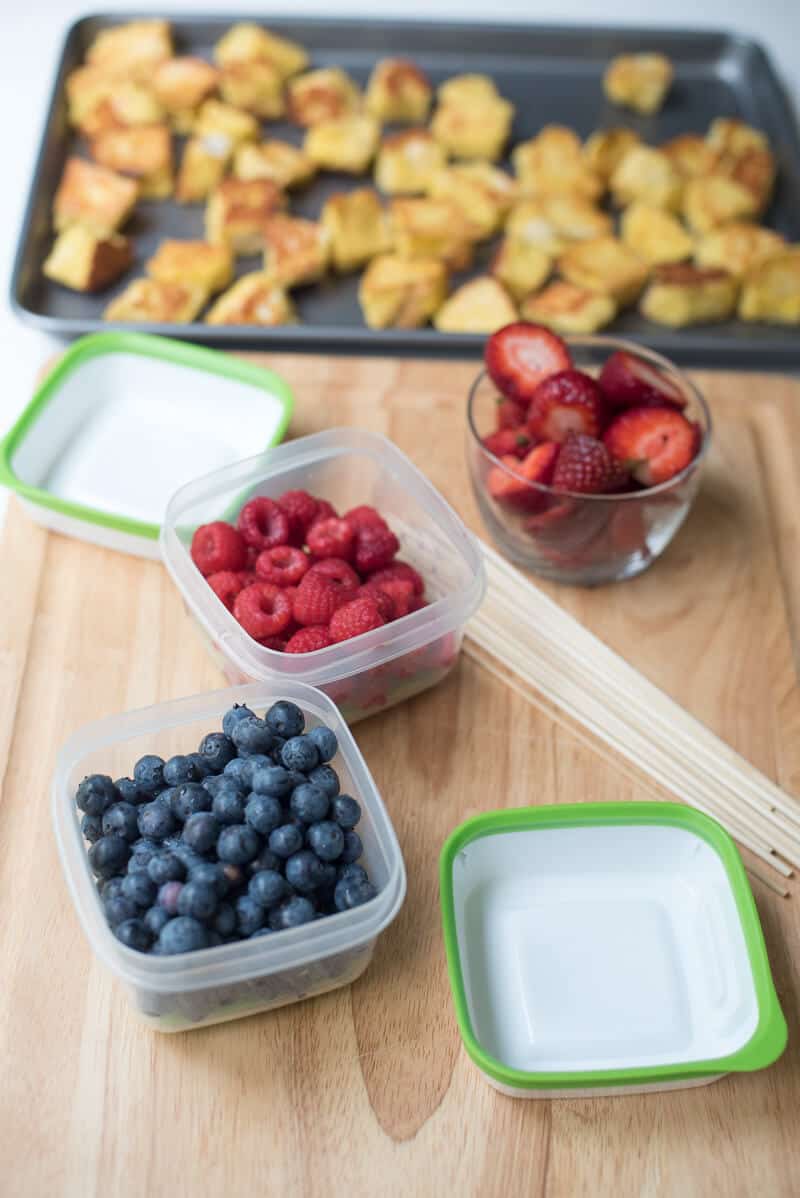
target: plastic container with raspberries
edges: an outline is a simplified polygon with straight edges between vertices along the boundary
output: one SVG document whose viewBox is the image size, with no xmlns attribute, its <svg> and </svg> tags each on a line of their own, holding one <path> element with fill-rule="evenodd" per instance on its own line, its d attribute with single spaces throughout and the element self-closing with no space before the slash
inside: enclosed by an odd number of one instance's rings
<svg viewBox="0 0 800 1198">
<path fill-rule="evenodd" d="M 281 683 L 280 687 L 261 684 L 192 697 L 109 718 L 82 728 L 59 754 L 52 792 L 54 824 L 64 873 L 83 928 L 97 956 L 125 983 L 135 1012 L 158 1031 L 188 1030 L 261 1012 L 349 984 L 367 968 L 378 936 L 397 915 L 406 893 L 405 867 L 393 827 L 368 769 L 344 721 L 326 695 L 300 683 Z"/>
<path fill-rule="evenodd" d="M 207 638 L 209 647 L 231 684 L 268 680 L 301 681 L 321 689 L 337 704 L 348 724 L 383 710 L 440 682 L 458 661 L 464 626 L 484 596 L 485 573 L 478 543 L 447 503 L 410 461 L 388 439 L 364 430 L 336 429 L 306 437 L 196 480 L 180 489 L 169 504 L 161 530 L 161 552 L 167 568 Z"/>
</svg>

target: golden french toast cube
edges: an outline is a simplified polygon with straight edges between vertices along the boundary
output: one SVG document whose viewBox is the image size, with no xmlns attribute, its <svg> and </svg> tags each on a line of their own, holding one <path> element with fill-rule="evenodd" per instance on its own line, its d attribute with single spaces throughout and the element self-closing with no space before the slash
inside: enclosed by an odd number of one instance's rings
<svg viewBox="0 0 800 1198">
<path fill-rule="evenodd" d="M 371 328 L 414 328 L 425 324 L 441 306 L 447 296 L 448 276 L 445 265 L 436 259 L 410 259 L 387 253 L 374 258 L 363 273 L 359 285 L 358 298 L 367 325 Z"/>
<path fill-rule="evenodd" d="M 516 307 L 502 284 L 491 276 L 485 275 L 471 279 L 451 294 L 434 316 L 434 325 L 439 331 L 453 333 L 489 334 L 517 319 Z"/>
<path fill-rule="evenodd" d="M 199 285 L 187 282 L 165 282 L 149 278 L 139 278 L 132 281 L 124 291 L 108 304 L 103 314 L 103 320 L 114 322 L 183 323 L 192 322 L 208 299 L 208 292 Z"/>
<path fill-rule="evenodd" d="M 620 225 L 620 235 L 624 243 L 640 258 L 651 265 L 657 265 L 683 261 L 692 256 L 694 245 L 693 239 L 677 217 L 661 208 L 636 201 L 624 210 Z"/>
<path fill-rule="evenodd" d="M 544 127 L 537 136 L 517 145 L 511 155 L 513 167 L 523 194 L 535 198 L 543 195 L 572 194 L 589 199 L 599 199 L 605 189 L 604 179 L 590 168 L 585 158 L 580 140 L 572 130 L 562 126 L 552 125 Z"/>
<path fill-rule="evenodd" d="M 744 186 L 722 175 L 714 175 L 690 180 L 686 185 L 683 201 L 683 212 L 688 225 L 698 233 L 703 234 L 718 226 L 737 219 L 753 217 L 757 214 L 758 204 L 752 193 Z"/>
<path fill-rule="evenodd" d="M 206 315 L 205 322 L 212 325 L 236 325 L 277 326 L 293 322 L 295 318 L 293 306 L 283 287 L 262 270 L 244 275 L 216 300 Z"/>
<path fill-rule="evenodd" d="M 773 155 L 769 149 L 752 148 L 744 151 L 734 159 L 721 158 L 715 172 L 727 177 L 750 192 L 754 200 L 756 213 L 762 213 L 770 201 L 776 174 L 776 163 Z"/>
<path fill-rule="evenodd" d="M 330 253 L 330 233 L 321 223 L 288 215 L 278 214 L 268 219 L 264 226 L 264 271 L 285 288 L 315 281 L 322 277 L 327 269 Z"/>
<path fill-rule="evenodd" d="M 191 203 L 203 201 L 222 180 L 234 149 L 233 141 L 226 135 L 218 133 L 191 137 L 186 143 L 175 186 L 175 197 L 179 203 Z"/>
<path fill-rule="evenodd" d="M 490 102 L 498 98 L 499 94 L 492 78 L 485 74 L 471 73 L 467 73 L 450 77 L 437 88 L 437 99 L 439 104 L 447 104 L 477 106 Z"/>
<path fill-rule="evenodd" d="M 612 175 L 610 182 L 613 200 L 617 205 L 624 206 L 637 200 L 673 211 L 679 210 L 684 186 L 684 181 L 666 154 L 645 144 L 634 147 L 625 154 Z"/>
<path fill-rule="evenodd" d="M 265 119 L 277 119 L 285 113 L 284 84 L 283 78 L 277 67 L 268 61 L 256 60 L 252 61 L 235 61 L 221 68 L 219 88 L 223 101 Z"/>
<path fill-rule="evenodd" d="M 149 277 L 165 283 L 189 283 L 203 288 L 207 295 L 216 293 L 229 285 L 233 277 L 233 255 L 226 246 L 216 245 L 200 240 L 165 239 L 160 243 L 156 252 L 146 263 L 146 270 Z"/>
<path fill-rule="evenodd" d="M 115 232 L 124 222 L 133 210 L 138 194 L 138 187 L 136 182 L 104 167 L 76 157 L 69 157 L 66 163 L 54 198 L 53 215 L 55 229 L 60 232 L 77 223 L 101 236 Z"/>
<path fill-rule="evenodd" d="M 514 300 L 519 301 L 543 285 L 551 272 L 552 262 L 551 256 L 535 244 L 520 238 L 506 235 L 502 241 L 491 263 L 491 274 L 501 282 Z"/>
<path fill-rule="evenodd" d="M 648 265 L 644 262 L 626 245 L 612 235 L 574 243 L 559 257 L 557 265 L 560 273 L 568 282 L 587 290 L 611 295 L 619 308 L 632 303 L 640 293 L 650 273 Z"/>
<path fill-rule="evenodd" d="M 201 105 L 194 126 L 194 136 L 220 135 L 229 138 L 233 146 L 256 140 L 260 132 L 259 122 L 252 114 L 218 100 L 210 98 Z"/>
<path fill-rule="evenodd" d="M 696 265 L 703 267 L 723 268 L 740 279 L 768 260 L 781 254 L 787 248 L 784 238 L 775 231 L 742 221 L 725 224 L 713 229 L 698 242 L 694 257 Z"/>
<path fill-rule="evenodd" d="M 582 156 L 585 164 L 593 174 L 606 184 L 621 160 L 627 152 L 641 142 L 638 134 L 633 130 L 622 127 L 614 127 L 604 130 L 598 130 L 589 136 L 583 146 Z"/>
<path fill-rule="evenodd" d="M 651 115 L 661 108 L 673 78 L 673 68 L 669 59 L 659 52 L 618 55 L 609 64 L 604 75 L 603 84 L 606 95 L 612 103 L 629 108 L 646 115 Z"/>
<path fill-rule="evenodd" d="M 210 195 L 207 203 L 205 217 L 206 237 L 211 244 L 227 246 L 235 256 L 260 252 L 264 247 L 264 228 L 266 220 L 284 206 L 285 200 L 283 191 L 271 180 L 242 180 L 230 178 L 221 182 Z"/>
<path fill-rule="evenodd" d="M 659 148 L 669 159 L 679 174 L 685 178 L 691 178 L 709 174 L 714 170 L 716 156 L 704 137 L 694 134 L 683 134 L 675 137 L 661 144 Z"/>
<path fill-rule="evenodd" d="M 573 334 L 591 334 L 607 326 L 617 315 L 617 305 L 611 295 L 589 290 L 561 280 L 555 280 L 540 291 L 528 297 L 522 302 L 520 313 L 523 319 L 545 326 L 560 333 Z"/>
<path fill-rule="evenodd" d="M 234 156 L 233 173 L 236 178 L 247 180 L 252 179 L 270 179 L 284 189 L 300 186 L 310 181 L 316 175 L 316 164 L 301 150 L 290 143 L 277 139 L 269 139 L 257 145 L 248 142 L 237 149 Z"/>
<path fill-rule="evenodd" d="M 387 251 L 390 247 L 387 218 L 376 192 L 370 188 L 361 188 L 331 196 L 324 205 L 320 220 L 330 239 L 331 259 L 336 270 L 343 273 L 356 269 L 378 254 Z"/>
<path fill-rule="evenodd" d="M 501 97 L 497 96 L 475 102 L 449 99 L 438 106 L 431 122 L 431 132 L 447 154 L 456 158 L 467 159 L 485 159 L 491 162 L 500 159 L 509 136 L 514 115 L 514 105 Z"/>
<path fill-rule="evenodd" d="M 449 200 L 414 198 L 397 198 L 390 205 L 390 226 L 394 251 L 403 258 L 436 258 L 453 270 L 468 269 L 473 257 L 473 245 L 472 230 L 462 211 Z"/>
<path fill-rule="evenodd" d="M 353 80 L 339 67 L 331 67 L 314 70 L 293 78 L 288 84 L 287 105 L 290 118 L 299 125 L 309 127 L 321 121 L 333 120 L 355 113 L 361 108 L 362 100 L 361 92 Z"/>
<path fill-rule="evenodd" d="M 490 237 L 501 225 L 514 199 L 515 185 L 510 176 L 486 163 L 456 164 L 442 168 L 433 175 L 427 190 L 431 198 L 448 200 L 461 211 L 469 228 L 472 240 Z"/>
<path fill-rule="evenodd" d="M 148 198 L 164 198 L 172 193 L 172 145 L 170 132 L 166 124 L 135 126 L 110 130 L 91 140 L 90 148 L 93 159 L 102 166 L 140 180 L 139 195 Z"/>
<path fill-rule="evenodd" d="M 164 110 L 154 91 L 144 83 L 119 79 L 96 67 L 82 66 L 71 72 L 66 81 L 69 123 L 90 138 L 110 129 L 133 125 L 158 123 L 164 118 Z"/>
<path fill-rule="evenodd" d="M 152 80 L 154 94 L 169 116 L 176 131 L 184 133 L 189 132 L 193 126 L 198 108 L 217 88 L 219 81 L 219 71 L 203 59 L 193 56 L 179 56 L 163 61 L 155 70 Z"/>
<path fill-rule="evenodd" d="M 657 323 L 676 328 L 723 321 L 732 316 L 735 310 L 739 286 L 738 281 L 726 271 L 715 268 L 704 269 L 685 263 L 658 266 L 640 302 L 640 311 L 647 318 Z"/>
<path fill-rule="evenodd" d="M 743 282 L 738 311 L 739 318 L 748 322 L 757 321 L 781 324 L 800 324 L 800 247 L 795 246 L 768 260 L 748 272 Z"/>
<path fill-rule="evenodd" d="M 149 81 L 160 63 L 173 56 L 169 22 L 161 19 L 142 19 L 105 29 L 96 35 L 86 54 L 86 62 L 121 78 Z"/>
<path fill-rule="evenodd" d="M 434 174 L 446 164 L 446 153 L 427 129 L 409 129 L 384 138 L 380 146 L 375 165 L 375 181 L 380 190 L 389 195 L 418 194 L 426 190 Z"/>
<path fill-rule="evenodd" d="M 552 256 L 562 252 L 571 242 L 599 237 L 611 233 L 613 226 L 612 218 L 590 201 L 575 195 L 566 193 L 540 197 L 534 200 L 522 200 L 512 208 L 506 222 L 506 234 L 533 243 Z"/>
<path fill-rule="evenodd" d="M 407 59 L 387 58 L 377 62 L 369 78 L 365 96 L 366 110 L 382 122 L 421 123 L 427 118 L 432 96 L 432 88 L 426 75 L 416 64 Z"/>
<path fill-rule="evenodd" d="M 123 274 L 133 262 L 133 248 L 129 239 L 119 234 L 99 236 L 80 225 L 73 225 L 58 235 L 42 267 L 45 276 L 66 287 L 79 292 L 95 292 L 103 290 Z"/>
<path fill-rule="evenodd" d="M 707 144 L 715 154 L 730 154 L 736 157 L 751 149 L 766 149 L 770 147 L 767 137 L 759 130 L 736 118 L 716 118 L 710 125 L 706 138 Z"/>
<path fill-rule="evenodd" d="M 222 67 L 238 62 L 266 61 L 275 66 L 284 80 L 306 69 L 308 62 L 308 55 L 302 46 L 251 22 L 241 22 L 232 26 L 214 47 L 214 60 Z"/>
<path fill-rule="evenodd" d="M 338 118 L 320 121 L 309 127 L 304 140 L 304 153 L 320 168 L 358 175 L 366 172 L 377 150 L 380 136 L 380 126 L 376 119 L 368 114 L 353 114 Z"/>
</svg>

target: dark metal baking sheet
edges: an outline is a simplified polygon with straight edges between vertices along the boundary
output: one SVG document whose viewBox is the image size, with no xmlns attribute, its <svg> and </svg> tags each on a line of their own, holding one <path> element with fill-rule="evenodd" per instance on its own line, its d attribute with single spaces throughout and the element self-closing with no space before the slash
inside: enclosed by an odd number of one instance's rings
<svg viewBox="0 0 800 1198">
<path fill-rule="evenodd" d="M 790 107 L 765 53 L 756 43 L 727 33 L 626 29 L 275 18 L 262 16 L 263 23 L 305 45 L 315 65 L 342 65 L 363 85 L 376 59 L 389 54 L 413 57 L 437 84 L 451 74 L 467 71 L 487 72 L 517 108 L 511 144 L 530 137 L 549 122 L 565 123 L 584 137 L 598 127 L 627 123 L 649 141 L 658 142 L 684 131 L 704 132 L 713 116 L 738 116 L 768 133 L 779 163 L 779 182 L 766 222 L 793 241 L 800 241 L 800 140 Z M 100 28 L 134 18 L 134 14 L 83 17 L 69 30 L 57 73 L 20 238 L 11 287 L 12 304 L 22 319 L 54 334 L 74 335 L 111 327 L 100 320 L 104 306 L 126 281 L 99 297 L 72 293 L 43 278 L 41 268 L 51 240 L 50 206 L 66 156 L 77 146 L 67 126 L 64 81 Z M 436 333 L 435 329 L 371 331 L 364 326 L 357 302 L 357 276 L 349 276 L 295 291 L 300 324 L 272 329 L 213 327 L 202 324 L 128 326 L 223 346 L 410 355 L 470 356 L 481 348 L 483 337 Z M 671 332 L 628 310 L 607 330 L 646 344 L 685 363 L 783 369 L 800 366 L 800 329 L 734 322 Z M 603 70 L 612 55 L 644 48 L 661 50 L 676 64 L 676 78 L 664 111 L 653 117 L 637 117 L 606 104 L 601 85 Z M 136 264 L 128 279 L 139 273 L 162 237 L 202 237 L 204 208 L 161 201 L 140 203 L 129 227 L 136 244 Z M 209 56 L 215 40 L 240 16 L 195 17 L 185 14 L 170 17 L 179 51 Z M 364 184 L 345 175 L 326 174 L 294 197 L 291 210 L 314 218 L 331 192 Z M 299 143 L 303 132 L 288 124 L 270 122 L 269 133 Z M 239 259 L 238 273 L 259 268 L 260 258 Z M 475 273 L 488 261 L 492 246 L 481 246 Z"/>
</svg>

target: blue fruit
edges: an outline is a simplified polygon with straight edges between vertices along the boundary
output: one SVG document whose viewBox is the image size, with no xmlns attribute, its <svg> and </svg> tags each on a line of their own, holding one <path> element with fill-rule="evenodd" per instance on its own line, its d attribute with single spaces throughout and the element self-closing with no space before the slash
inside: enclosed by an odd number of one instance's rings
<svg viewBox="0 0 800 1198">
<path fill-rule="evenodd" d="M 88 815 L 102 816 L 106 809 L 116 801 L 118 796 L 111 778 L 105 775 L 94 774 L 84 778 L 77 789 L 75 797 L 78 808 Z"/>
<path fill-rule="evenodd" d="M 319 764 L 319 755 L 316 746 L 311 738 L 304 735 L 294 736 L 286 741 L 281 750 L 281 760 L 286 769 L 294 769 L 307 773 Z"/>
<path fill-rule="evenodd" d="M 145 796 L 140 792 L 135 782 L 126 776 L 118 779 L 114 782 L 114 786 L 121 800 L 137 805 L 145 800 Z"/>
<path fill-rule="evenodd" d="M 301 850 L 288 858 L 285 865 L 285 871 L 286 881 L 297 891 L 301 893 L 309 893 L 315 890 L 323 881 L 322 863 L 315 853 L 308 850 Z"/>
<path fill-rule="evenodd" d="M 240 790 L 246 791 L 251 789 L 249 775 L 246 783 L 242 776 L 246 770 L 250 771 L 252 759 L 239 758 L 237 757 L 227 764 L 221 776 L 225 779 L 229 778 L 236 784 Z M 270 758 L 265 758 L 266 763 L 270 762 Z"/>
<path fill-rule="evenodd" d="M 177 829 L 177 824 L 168 805 L 156 799 L 138 808 L 138 828 L 142 836 L 157 841 L 162 841 Z"/>
<path fill-rule="evenodd" d="M 178 881 L 169 881 L 159 888 L 157 899 L 158 905 L 162 907 L 171 917 L 177 915 L 178 901 L 183 888 L 183 883 Z"/>
<path fill-rule="evenodd" d="M 98 815 L 91 815 L 85 814 L 81 821 L 81 830 L 85 839 L 91 843 L 96 842 L 103 834 L 102 821 L 102 817 Z"/>
<path fill-rule="evenodd" d="M 309 731 L 308 735 L 317 748 L 320 762 L 328 762 L 334 758 L 338 750 L 338 742 L 335 733 L 325 725 L 319 725 Z"/>
<path fill-rule="evenodd" d="M 131 853 L 131 848 L 127 840 L 117 834 L 103 835 L 88 849 L 88 860 L 93 872 L 99 877 L 107 879 L 124 871 Z"/>
<path fill-rule="evenodd" d="M 262 870 L 272 870 L 279 871 L 282 866 L 282 860 L 268 848 L 263 848 L 258 855 L 247 867 L 251 876 Z"/>
<path fill-rule="evenodd" d="M 183 838 L 185 842 L 191 849 L 200 854 L 205 854 L 215 845 L 219 832 L 219 824 L 210 812 L 199 812 L 189 816 L 183 828 Z"/>
<path fill-rule="evenodd" d="M 218 908 L 218 897 L 215 887 L 200 881 L 189 881 L 183 887 L 177 901 L 177 910 L 179 915 L 190 916 L 205 923 L 212 918 Z"/>
<path fill-rule="evenodd" d="M 240 756 L 248 757 L 259 754 L 267 754 L 272 746 L 273 736 L 271 731 L 264 721 L 254 716 L 249 716 L 236 724 L 231 734 L 231 738 Z"/>
<path fill-rule="evenodd" d="M 205 858 L 187 845 L 183 839 L 179 838 L 176 844 L 170 849 L 183 863 L 188 873 L 198 866 L 205 863 Z"/>
<path fill-rule="evenodd" d="M 264 925 L 265 917 L 264 909 L 253 899 L 247 894 L 237 899 L 235 904 L 237 928 L 241 936 L 248 937 Z"/>
<path fill-rule="evenodd" d="M 297 705 L 289 701 L 278 701 L 272 705 L 265 715 L 265 720 L 270 729 L 276 734 L 286 738 L 298 736 L 303 732 L 305 725 L 305 719 L 302 711 Z"/>
<path fill-rule="evenodd" d="M 278 765 L 281 765 L 282 761 L 282 750 L 287 738 L 279 735 L 273 735 L 273 745 L 270 754 L 273 762 Z"/>
<path fill-rule="evenodd" d="M 309 781 L 320 788 L 331 799 L 338 795 L 340 788 L 339 778 L 337 773 L 329 764 L 321 764 L 312 769 L 308 775 Z"/>
<path fill-rule="evenodd" d="M 122 894 L 139 908 L 148 908 L 152 906 L 156 899 L 158 887 L 146 870 L 138 870 L 127 875 L 122 882 Z"/>
<path fill-rule="evenodd" d="M 249 717 L 256 715 L 245 705 L 234 704 L 234 706 L 226 712 L 223 718 L 222 726 L 224 734 L 231 737 L 233 730 L 237 723 Z"/>
<path fill-rule="evenodd" d="M 262 843 L 256 831 L 250 826 L 246 824 L 222 828 L 217 841 L 217 854 L 220 861 L 234 865 L 245 865 L 256 857 L 262 847 Z"/>
<path fill-rule="evenodd" d="M 102 816 L 102 830 L 104 835 L 115 833 L 132 842 L 138 839 L 139 835 L 138 822 L 138 808 L 129 802 L 120 801 L 111 805 Z"/>
<path fill-rule="evenodd" d="M 187 755 L 188 760 L 192 762 L 197 772 L 198 780 L 202 781 L 206 777 L 210 775 L 211 771 L 209 764 L 199 752 L 193 752 Z"/>
<path fill-rule="evenodd" d="M 211 795 L 212 799 L 222 790 L 229 787 L 235 790 L 240 790 L 234 778 L 224 773 L 217 775 L 209 775 L 203 779 L 201 784 L 206 791 Z"/>
<path fill-rule="evenodd" d="M 366 871 L 361 865 L 354 863 L 349 863 L 345 864 L 340 864 L 337 869 L 337 881 L 354 880 L 365 881 L 369 879 Z"/>
<path fill-rule="evenodd" d="M 170 917 L 164 908 L 159 906 L 152 906 L 143 914 L 142 921 L 147 930 L 154 939 L 157 938 Z"/>
<path fill-rule="evenodd" d="M 205 812 L 212 809 L 212 797 L 204 786 L 198 782 L 187 782 L 177 786 L 170 791 L 169 800 L 170 809 L 176 820 L 180 823 L 185 823 L 189 816 L 198 812 Z"/>
<path fill-rule="evenodd" d="M 342 851 L 339 858 L 340 863 L 345 864 L 354 862 L 362 855 L 363 847 L 360 836 L 354 830 L 347 830 L 343 832 L 344 839 L 344 843 Z"/>
<path fill-rule="evenodd" d="M 252 771 L 252 791 L 258 793 L 282 799 L 292 791 L 292 776 L 284 767 L 277 765 L 260 767 Z"/>
<path fill-rule="evenodd" d="M 329 808 L 329 799 L 325 792 L 318 786 L 310 782 L 306 782 L 296 787 L 292 793 L 289 805 L 291 813 L 305 823 L 311 824 L 325 819 Z"/>
<path fill-rule="evenodd" d="M 114 929 L 115 936 L 127 947 L 143 952 L 147 952 L 151 943 L 151 937 L 144 922 L 137 918 L 130 918 L 117 925 Z"/>
<path fill-rule="evenodd" d="M 269 913 L 269 926 L 276 931 L 300 926 L 311 921 L 315 918 L 315 908 L 313 904 L 307 897 L 297 895 L 286 900 Z"/>
<path fill-rule="evenodd" d="M 303 842 L 303 834 L 300 828 L 294 824 L 283 824 L 272 831 L 269 837 L 268 847 L 279 858 L 285 859 L 301 849 Z"/>
<path fill-rule="evenodd" d="M 171 881 L 183 881 L 187 872 L 186 865 L 176 852 L 163 851 L 150 858 L 147 867 L 147 874 L 157 887 Z"/>
<path fill-rule="evenodd" d="M 183 755 L 176 755 L 167 760 L 162 768 L 164 783 L 170 787 L 177 787 L 184 783 L 191 783 L 199 781 L 202 776 L 191 759 Z"/>
<path fill-rule="evenodd" d="M 235 907 L 229 902 L 220 904 L 214 917 L 212 923 L 213 930 L 224 937 L 231 936 L 236 929 L 237 920 Z"/>
<path fill-rule="evenodd" d="M 268 909 L 278 903 L 287 895 L 288 889 L 286 879 L 276 870 L 266 869 L 260 871 L 252 876 L 248 886 L 248 893 L 250 897 L 264 908 Z"/>
<path fill-rule="evenodd" d="M 159 952 L 168 955 L 188 952 L 208 947 L 208 935 L 206 930 L 198 920 L 188 916 L 180 916 L 169 921 L 163 928 L 160 934 L 158 942 Z"/>
<path fill-rule="evenodd" d="M 156 755 L 146 755 L 137 762 L 134 769 L 134 780 L 139 790 L 148 795 L 154 795 L 164 787 L 163 769 L 164 765 L 163 759 Z"/>
<path fill-rule="evenodd" d="M 230 785 L 219 790 L 212 800 L 212 811 L 215 817 L 221 825 L 241 824 L 244 820 L 245 806 L 245 798 L 232 782 Z"/>
<path fill-rule="evenodd" d="M 137 909 L 135 903 L 124 895 L 104 899 L 103 906 L 107 921 L 112 928 L 126 920 L 134 918 L 137 914 Z"/>
<path fill-rule="evenodd" d="M 128 866 L 129 873 L 137 870 L 146 868 L 151 857 L 162 851 L 162 847 L 161 843 L 147 838 L 141 838 L 133 843 L 131 856 Z"/>
<path fill-rule="evenodd" d="M 376 896 L 377 890 L 369 880 L 353 878 L 346 878 L 337 883 L 334 894 L 334 902 L 338 911 L 345 911 L 361 905 L 369 901 Z"/>
<path fill-rule="evenodd" d="M 229 890 L 229 883 L 222 866 L 216 863 L 201 862 L 189 870 L 189 880 L 203 883 L 214 887 L 218 898 L 223 898 Z"/>
<path fill-rule="evenodd" d="M 244 810 L 245 822 L 263 836 L 266 837 L 283 822 L 283 811 L 280 801 L 273 796 L 253 793 L 248 799 Z"/>
<path fill-rule="evenodd" d="M 338 860 L 341 856 L 345 845 L 345 834 L 336 822 L 324 820 L 310 826 L 306 834 L 306 839 L 309 846 L 322 861 L 331 862 Z"/>
<path fill-rule="evenodd" d="M 237 749 L 232 739 L 224 733 L 210 733 L 204 737 L 199 747 L 199 753 L 206 762 L 211 770 L 217 773 L 222 772 L 225 766 L 237 756 Z"/>
<path fill-rule="evenodd" d="M 272 933 L 273 929 L 266 925 L 252 933 L 250 937 L 251 939 L 268 935 Z"/>
<path fill-rule="evenodd" d="M 361 807 L 351 795 L 341 794 L 332 799 L 330 817 L 345 830 L 350 830 L 357 825 L 361 817 Z"/>
<path fill-rule="evenodd" d="M 122 876 L 115 876 L 107 880 L 97 882 L 98 890 L 104 902 L 109 899 L 122 896 L 122 886 L 124 879 Z"/>
</svg>

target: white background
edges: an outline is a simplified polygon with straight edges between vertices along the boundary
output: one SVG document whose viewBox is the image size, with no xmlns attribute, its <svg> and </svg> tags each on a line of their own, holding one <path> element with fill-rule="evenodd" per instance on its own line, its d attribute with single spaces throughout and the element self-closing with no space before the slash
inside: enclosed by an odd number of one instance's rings
<svg viewBox="0 0 800 1198">
<path fill-rule="evenodd" d="M 65 0 L 0 0 L 0 45 L 3 51 L 0 73 L 0 282 L 0 436 L 5 432 L 29 396 L 38 369 L 58 348 L 59 343 L 18 323 L 8 305 L 8 285 L 17 236 L 51 82 L 65 30 L 74 19 L 92 9 L 90 0 L 83 5 Z M 800 112 L 800 0 L 662 0 L 646 5 L 640 0 L 561 0 L 560 4 L 529 0 L 406 0 L 384 3 L 377 0 L 295 0 L 291 3 L 247 0 L 192 0 L 185 7 L 193 11 L 251 13 L 264 20 L 269 13 L 382 16 L 542 22 L 647 25 L 730 30 L 758 40 L 766 46 Z M 98 0 L 95 11 L 150 11 L 163 14 L 180 9 L 179 1 Z M 4 509 L 4 497 L 0 493 L 0 518 Z"/>
</svg>

